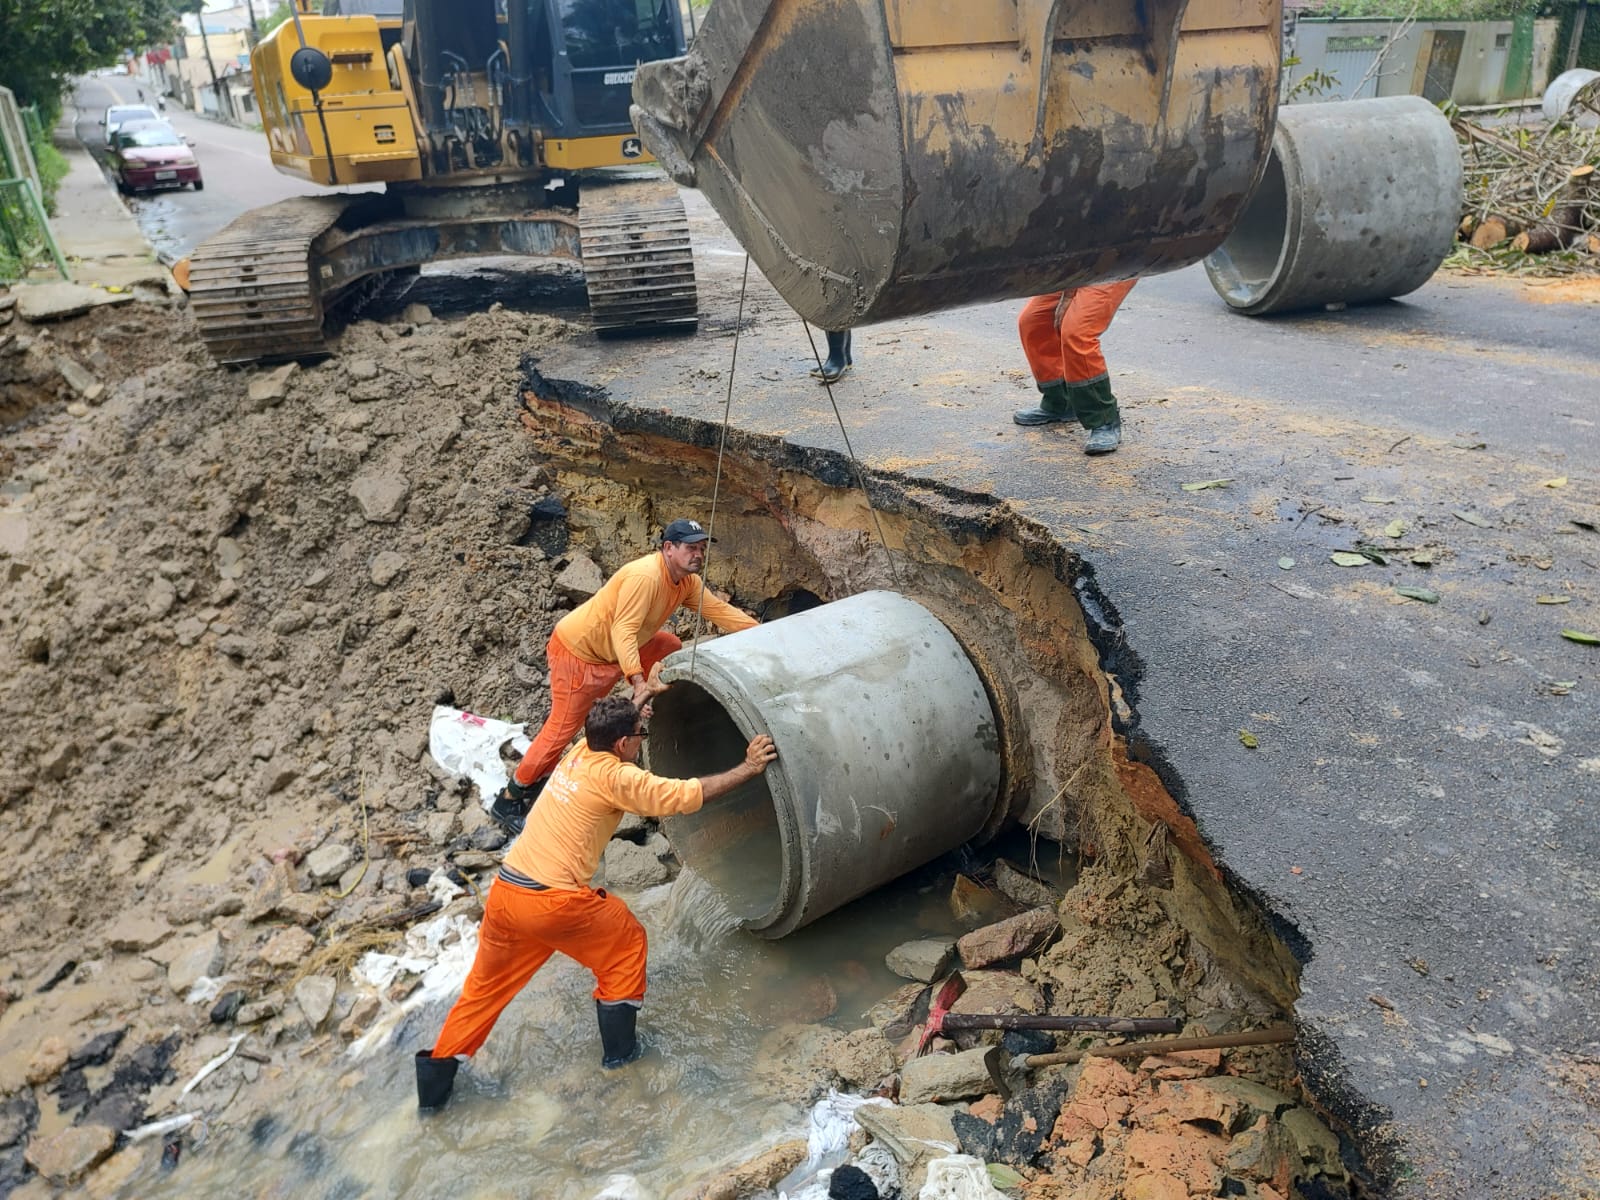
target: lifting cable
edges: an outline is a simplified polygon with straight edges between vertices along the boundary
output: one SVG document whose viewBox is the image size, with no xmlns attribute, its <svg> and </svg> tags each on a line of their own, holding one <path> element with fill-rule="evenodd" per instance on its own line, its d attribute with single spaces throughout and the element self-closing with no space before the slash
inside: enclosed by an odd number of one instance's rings
<svg viewBox="0 0 1600 1200">
<path fill-rule="evenodd" d="M 715 471 L 712 502 L 707 526 L 708 550 L 701 574 L 702 583 L 697 604 L 688 680 L 694 682 L 698 647 L 703 627 L 703 605 L 705 590 L 705 574 L 710 558 L 709 545 L 713 544 L 721 478 L 730 422 L 732 394 L 747 291 L 750 258 L 745 254 L 740 294 Z M 822 372 L 822 363 L 810 324 L 801 320 L 817 367 L 817 374 L 826 389 L 857 482 L 872 518 L 895 588 L 900 588 L 897 569 L 883 532 L 879 515 L 873 504 L 859 461 L 855 455 L 830 382 Z"/>
</svg>

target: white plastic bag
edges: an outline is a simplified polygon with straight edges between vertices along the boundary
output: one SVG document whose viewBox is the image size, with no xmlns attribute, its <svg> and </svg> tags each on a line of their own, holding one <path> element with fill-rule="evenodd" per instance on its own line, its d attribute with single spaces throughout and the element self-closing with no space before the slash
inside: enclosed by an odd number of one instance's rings
<svg viewBox="0 0 1600 1200">
<path fill-rule="evenodd" d="M 929 1162 L 926 1181 L 919 1194 L 918 1200 L 1007 1200 L 1005 1194 L 994 1188 L 983 1160 L 967 1155 L 950 1155 Z"/>
<path fill-rule="evenodd" d="M 508 783 L 508 774 L 500 758 L 500 748 L 509 741 L 516 752 L 523 753 L 531 744 L 524 724 L 514 724 L 481 716 L 439 704 L 433 709 L 429 732 L 429 753 L 443 769 L 455 775 L 469 777 L 477 787 L 483 805 L 487 810 L 495 795 Z"/>
</svg>

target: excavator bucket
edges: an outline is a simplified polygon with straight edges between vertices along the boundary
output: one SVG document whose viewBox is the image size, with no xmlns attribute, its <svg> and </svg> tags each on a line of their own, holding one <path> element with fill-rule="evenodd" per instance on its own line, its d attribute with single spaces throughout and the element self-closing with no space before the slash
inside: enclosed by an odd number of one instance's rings
<svg viewBox="0 0 1600 1200">
<path fill-rule="evenodd" d="M 809 321 L 828 329 L 1178 268 L 1201 259 L 1224 240 L 1244 206 L 1271 147 L 1280 64 L 1281 0 L 715 0 L 686 57 L 639 66 L 634 86 L 634 121 L 646 144 L 680 185 L 699 187 L 785 300 Z"/>
</svg>

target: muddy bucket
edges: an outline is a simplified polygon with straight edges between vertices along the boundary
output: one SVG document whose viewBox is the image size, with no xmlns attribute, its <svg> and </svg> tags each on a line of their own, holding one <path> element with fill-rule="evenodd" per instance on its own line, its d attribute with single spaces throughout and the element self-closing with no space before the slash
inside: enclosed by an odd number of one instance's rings
<svg viewBox="0 0 1600 1200">
<path fill-rule="evenodd" d="M 1279 0 L 1081 0 L 943 0 L 716 0 L 686 57 L 640 66 L 634 86 L 634 121 L 647 146 L 681 185 L 699 187 L 783 298 L 809 321 L 829 329 L 1182 267 L 1203 258 L 1228 235 L 1270 146 L 1279 70 Z"/>
<path fill-rule="evenodd" d="M 680 651 L 667 659 L 661 676 L 673 686 L 655 701 L 650 732 L 650 769 L 665 776 L 690 777 L 716 773 L 739 761 L 751 736 L 772 735 L 780 756 L 764 774 L 690 815 L 668 818 L 662 828 L 681 859 L 715 886 L 744 926 L 765 937 L 778 938 L 979 835 L 1001 802 L 1001 730 L 981 678 L 952 632 L 922 606 L 896 593 L 875 590 Z"/>
</svg>

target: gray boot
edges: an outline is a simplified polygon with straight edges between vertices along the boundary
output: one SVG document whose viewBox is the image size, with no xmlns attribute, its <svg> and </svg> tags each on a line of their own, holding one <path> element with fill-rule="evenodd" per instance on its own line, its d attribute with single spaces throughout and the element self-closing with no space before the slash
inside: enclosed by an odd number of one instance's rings
<svg viewBox="0 0 1600 1200">
<path fill-rule="evenodd" d="M 1121 443 L 1121 427 L 1120 420 L 1115 418 L 1109 422 L 1090 430 L 1083 451 L 1088 455 L 1102 455 L 1114 452 Z"/>
</svg>

